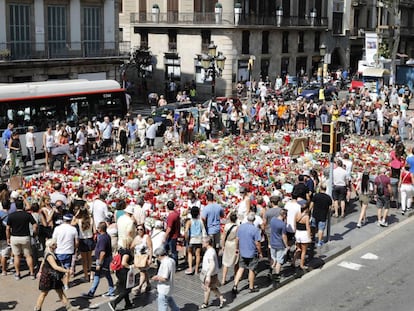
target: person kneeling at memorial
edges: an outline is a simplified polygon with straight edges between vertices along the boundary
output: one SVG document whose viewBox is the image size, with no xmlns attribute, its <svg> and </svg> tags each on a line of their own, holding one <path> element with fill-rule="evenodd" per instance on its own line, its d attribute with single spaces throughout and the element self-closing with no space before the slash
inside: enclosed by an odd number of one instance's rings
<svg viewBox="0 0 414 311">
<path fill-rule="evenodd" d="M 71 157 L 72 157 L 71 149 L 71 145 L 67 144 L 63 144 L 65 145 L 60 145 L 56 146 L 51 149 L 51 159 L 49 162 L 49 170 L 53 171 L 54 169 L 54 165 L 55 161 L 59 161 L 60 163 L 60 170 L 64 170 L 65 164 L 68 164 L 67 160 Z"/>
</svg>

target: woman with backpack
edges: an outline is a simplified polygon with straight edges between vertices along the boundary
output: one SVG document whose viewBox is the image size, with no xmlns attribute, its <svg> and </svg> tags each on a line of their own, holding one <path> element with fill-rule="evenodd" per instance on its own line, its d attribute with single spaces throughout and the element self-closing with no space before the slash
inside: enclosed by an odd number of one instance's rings
<svg viewBox="0 0 414 311">
<path fill-rule="evenodd" d="M 203 236 L 206 236 L 206 231 L 203 223 L 200 218 L 200 210 L 197 206 L 193 206 L 190 213 L 192 218 L 186 222 L 185 231 L 185 238 L 189 244 L 188 251 L 188 263 L 189 267 L 185 272 L 185 274 L 190 275 L 194 273 L 198 274 L 201 259 L 202 239 Z M 193 256 L 195 253 L 195 270 L 193 267 Z"/>
</svg>

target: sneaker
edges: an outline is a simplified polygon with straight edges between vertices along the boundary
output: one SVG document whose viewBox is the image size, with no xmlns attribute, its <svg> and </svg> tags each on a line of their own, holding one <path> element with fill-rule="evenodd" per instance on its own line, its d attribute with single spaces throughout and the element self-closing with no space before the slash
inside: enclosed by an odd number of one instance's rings
<svg viewBox="0 0 414 311">
<path fill-rule="evenodd" d="M 107 304 L 109 308 L 111 311 L 115 311 L 115 304 L 114 306 L 112 302 L 108 302 L 108 304 Z"/>
<path fill-rule="evenodd" d="M 376 221 L 377 226 L 381 227 L 380 226 L 382 225 L 382 221 Z"/>
<path fill-rule="evenodd" d="M 324 243 L 322 242 L 324 241 L 319 241 L 317 244 L 318 247 L 322 247 Z"/>
<path fill-rule="evenodd" d="M 356 227 L 357 225 L 357 228 L 361 228 L 361 223 L 357 223 Z"/>
<path fill-rule="evenodd" d="M 92 298 L 95 296 L 91 293 L 89 292 L 87 293 L 82 293 L 82 297 L 87 298 Z"/>
<path fill-rule="evenodd" d="M 195 272 L 191 269 L 186 269 L 185 272 L 186 275 L 191 275 Z"/>
<path fill-rule="evenodd" d="M 401 215 L 405 215 L 405 211 L 401 211 Z"/>
<path fill-rule="evenodd" d="M 63 287 L 64 292 L 65 291 L 69 290 L 69 285 L 68 287 L 67 285 Z"/>
<path fill-rule="evenodd" d="M 36 275 L 32 274 L 31 276 L 30 274 L 30 279 L 33 280 L 37 279 L 36 278 Z"/>
<path fill-rule="evenodd" d="M 18 274 L 14 274 L 14 278 L 17 280 L 20 280 L 21 278 L 22 277 Z"/>
<path fill-rule="evenodd" d="M 383 221 L 381 224 L 381 226 L 386 227 L 388 227 L 388 222 Z"/>
<path fill-rule="evenodd" d="M 7 276 L 7 272 L 2 272 L 1 276 L 2 275 L 3 276 Z"/>
<path fill-rule="evenodd" d="M 108 293 L 105 293 L 101 296 L 104 297 L 115 297 L 115 295 L 116 294 L 112 293 L 106 292 Z"/>
</svg>

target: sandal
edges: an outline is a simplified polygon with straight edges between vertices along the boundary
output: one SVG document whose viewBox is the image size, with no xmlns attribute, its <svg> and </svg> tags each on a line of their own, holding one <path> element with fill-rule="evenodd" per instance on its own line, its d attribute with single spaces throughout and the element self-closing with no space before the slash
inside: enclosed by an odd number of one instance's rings
<svg viewBox="0 0 414 311">
<path fill-rule="evenodd" d="M 221 297 L 219 307 L 220 309 L 223 308 L 224 304 L 226 301 L 226 299 L 222 298 Z"/>
<path fill-rule="evenodd" d="M 204 309 L 208 308 L 208 304 L 204 303 L 198 307 L 200 308 L 198 309 Z"/>
</svg>

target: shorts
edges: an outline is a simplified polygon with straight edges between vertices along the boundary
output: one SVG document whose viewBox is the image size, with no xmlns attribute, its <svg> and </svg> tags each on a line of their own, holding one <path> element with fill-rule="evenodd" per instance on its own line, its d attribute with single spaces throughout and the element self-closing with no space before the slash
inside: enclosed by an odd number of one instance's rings
<svg viewBox="0 0 414 311">
<path fill-rule="evenodd" d="M 25 256 L 29 256 L 32 254 L 31 249 L 31 240 L 30 236 L 11 236 L 10 245 L 11 243 L 11 249 L 14 255 L 18 255 L 19 256 L 23 254 Z"/>
<path fill-rule="evenodd" d="M 212 245 L 215 249 L 219 249 L 220 247 L 220 232 L 213 234 L 209 234 L 209 235 L 212 240 Z"/>
<path fill-rule="evenodd" d="M 62 266 L 66 269 L 67 269 L 71 268 L 72 262 L 72 254 L 56 254 L 57 259 L 59 260 Z"/>
<path fill-rule="evenodd" d="M 334 201 L 345 201 L 347 192 L 347 187 L 345 186 L 334 186 L 333 189 L 332 196 Z"/>
<path fill-rule="evenodd" d="M 365 194 L 359 194 L 359 200 L 362 206 L 362 204 L 364 204 L 368 205 L 369 201 L 369 196 Z"/>
<path fill-rule="evenodd" d="M 146 138 L 146 142 L 148 146 L 153 147 L 154 145 L 154 143 L 155 139 L 151 138 Z"/>
<path fill-rule="evenodd" d="M 240 268 L 251 270 L 253 271 L 256 270 L 259 261 L 257 257 L 252 258 L 248 258 L 242 257 L 240 256 L 239 264 Z"/>
<path fill-rule="evenodd" d="M 311 225 L 312 227 L 317 228 L 318 228 L 318 231 L 324 231 L 326 227 L 326 221 L 322 221 L 317 219 L 312 218 Z"/>
<path fill-rule="evenodd" d="M 0 240 L 0 257 L 5 258 L 9 258 L 11 255 L 11 249 L 10 244 L 9 246 L 5 240 Z"/>
<path fill-rule="evenodd" d="M 390 197 L 388 196 L 378 196 L 376 202 L 376 204 L 377 208 L 382 209 L 380 208 L 389 209 L 390 207 Z"/>
<path fill-rule="evenodd" d="M 309 236 L 307 231 L 305 230 L 296 230 L 295 236 L 296 240 L 297 243 L 306 244 L 311 242 L 311 238 Z"/>
<path fill-rule="evenodd" d="M 280 249 L 277 249 L 271 248 L 271 257 L 273 261 L 278 263 L 282 265 L 284 264 L 285 260 L 285 258 L 286 252 L 284 248 Z"/>
<path fill-rule="evenodd" d="M 95 243 L 93 239 L 91 238 L 87 238 L 89 239 L 79 239 L 79 251 L 82 252 L 88 252 L 94 250 L 95 246 Z"/>
<path fill-rule="evenodd" d="M 106 138 L 108 139 L 103 139 L 102 146 L 105 147 L 110 147 L 112 144 L 112 139 L 110 138 Z"/>
<path fill-rule="evenodd" d="M 218 288 L 220 285 L 218 278 L 218 276 L 216 273 L 215 275 L 211 275 L 210 278 L 210 282 L 208 288 L 209 288 L 213 290 L 218 289 Z"/>
</svg>

